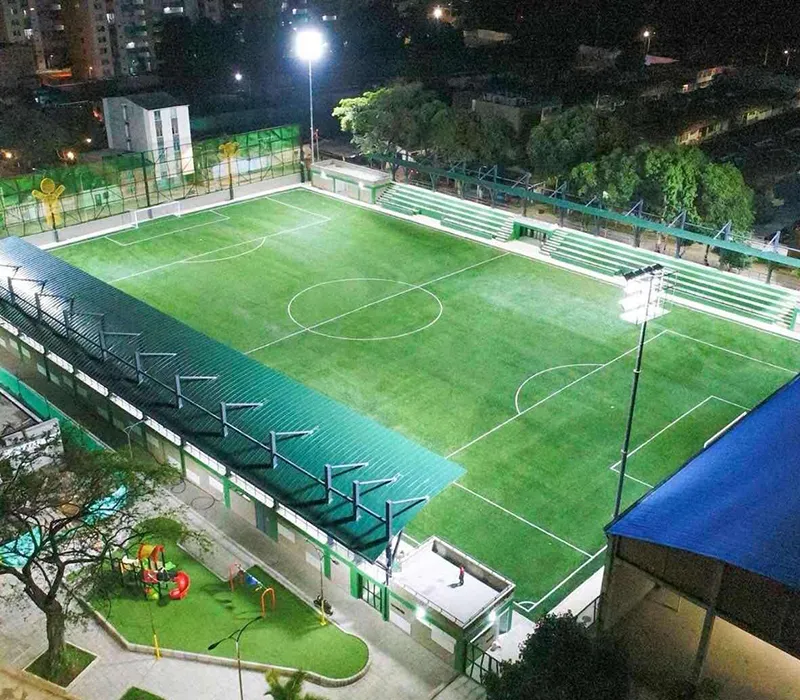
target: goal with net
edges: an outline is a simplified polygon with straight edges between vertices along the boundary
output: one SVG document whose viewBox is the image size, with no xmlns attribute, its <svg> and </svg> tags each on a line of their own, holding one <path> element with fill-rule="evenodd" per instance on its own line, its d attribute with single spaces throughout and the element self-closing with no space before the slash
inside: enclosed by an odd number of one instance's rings
<svg viewBox="0 0 800 700">
<path fill-rule="evenodd" d="M 129 219 L 129 223 L 133 228 L 138 228 L 141 223 L 152 220 L 169 216 L 180 217 L 182 214 L 181 200 L 171 200 L 153 206 L 128 212 Z"/>
</svg>

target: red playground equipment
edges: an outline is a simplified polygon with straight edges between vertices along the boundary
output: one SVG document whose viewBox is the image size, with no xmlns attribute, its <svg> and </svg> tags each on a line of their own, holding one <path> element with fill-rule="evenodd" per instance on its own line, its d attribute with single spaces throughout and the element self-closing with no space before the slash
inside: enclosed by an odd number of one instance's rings
<svg viewBox="0 0 800 700">
<path fill-rule="evenodd" d="M 165 560 L 164 545 L 152 545 L 142 543 L 139 548 L 137 554 L 138 563 L 141 573 L 141 581 L 144 586 L 145 596 L 150 600 L 158 600 L 161 596 L 161 583 L 174 582 L 176 587 L 168 591 L 169 598 L 173 600 L 180 600 L 186 597 L 190 587 L 190 576 L 184 571 L 174 571 L 175 565 Z"/>
</svg>

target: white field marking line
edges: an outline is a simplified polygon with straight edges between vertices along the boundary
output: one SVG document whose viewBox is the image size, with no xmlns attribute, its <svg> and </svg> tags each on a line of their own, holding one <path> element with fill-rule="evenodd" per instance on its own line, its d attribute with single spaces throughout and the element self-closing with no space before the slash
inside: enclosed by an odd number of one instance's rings
<svg viewBox="0 0 800 700">
<path fill-rule="evenodd" d="M 576 568 L 576 569 L 560 582 L 545 595 L 536 602 L 528 601 L 521 601 L 513 603 L 518 607 L 524 611 L 530 613 L 568 582 L 587 566 L 591 564 L 595 559 L 606 551 L 607 546 L 604 546 L 589 559 Z"/>
<path fill-rule="evenodd" d="M 733 350 L 699 339 L 684 334 L 667 328 L 666 332 L 691 341 L 746 359 L 768 366 L 772 368 L 790 373 L 794 375 L 798 373 L 798 370 L 786 368 Z"/>
<path fill-rule="evenodd" d="M 423 290 L 427 286 L 483 265 L 510 255 L 509 253 L 502 254 L 446 274 L 417 285 L 412 285 L 398 292 L 373 301 L 353 309 L 291 333 L 247 351 L 243 354 L 249 355 L 283 341 L 302 334 L 360 311 L 409 293 L 416 290 Z M 291 302 L 287 306 L 287 312 Z"/>
<path fill-rule="evenodd" d="M 484 496 L 468 488 L 457 482 L 453 482 L 455 486 L 460 488 L 490 505 L 536 530 L 567 546 L 583 555 L 587 557 L 592 557 L 589 553 L 564 539 L 509 510 Z"/>
<path fill-rule="evenodd" d="M 140 244 L 148 241 L 207 226 L 217 223 L 216 221 L 211 221 L 184 227 L 145 238 L 138 239 L 129 243 L 122 243 L 116 240 L 115 236 L 128 231 L 129 229 L 123 232 L 118 232 L 114 234 L 107 235 L 105 238 L 121 247 L 128 247 Z M 223 221 L 227 221 L 231 218 L 212 209 L 197 213 L 205 213 L 207 211 L 216 215 Z M 192 216 L 195 214 L 189 214 L 186 216 Z"/>
<path fill-rule="evenodd" d="M 346 278 L 337 280 L 331 280 L 313 285 L 297 293 L 289 302 L 287 306 L 287 313 L 292 321 L 299 327 L 313 334 L 332 339 L 356 342 L 383 341 L 397 339 L 418 333 L 434 325 L 443 315 L 443 304 L 437 295 L 429 290 L 401 281 L 382 278 Z M 409 292 L 413 288 L 423 292 L 433 298 L 439 308 L 435 318 L 424 325 L 410 331 L 389 336 L 373 337 L 351 337 L 324 333 L 305 326 L 294 317 L 291 308 L 296 299 L 306 292 L 319 287 L 340 282 L 351 282 L 353 281 L 369 281 L 390 282 L 407 287 Z"/>
<path fill-rule="evenodd" d="M 184 264 L 205 264 L 216 263 L 230 260 L 245 256 L 258 251 L 268 241 L 266 236 L 261 239 L 259 244 L 253 248 L 245 251 L 220 258 L 215 258 L 208 260 L 188 260 L 184 261 Z"/>
<path fill-rule="evenodd" d="M 557 366 L 542 370 L 525 379 L 519 386 L 515 394 L 514 401 L 515 408 L 519 414 L 520 411 L 519 404 L 519 396 L 522 390 L 528 382 L 540 376 L 550 372 L 566 368 L 581 367 L 598 367 L 600 363 L 580 363 L 578 364 L 568 364 Z"/>
<path fill-rule="evenodd" d="M 296 205 L 291 204 L 287 203 L 275 198 L 275 196 L 267 196 L 263 198 L 296 210 L 297 210 L 309 215 L 314 216 L 320 219 L 329 222 L 330 218 L 312 211 L 303 208 Z"/>
<path fill-rule="evenodd" d="M 751 409 L 738 403 L 728 400 L 715 395 L 711 397 L 723 403 L 725 403 L 741 409 L 744 411 L 748 412 L 753 409 Z"/>
<path fill-rule="evenodd" d="M 564 391 L 607 367 L 637 350 L 637 347 L 634 347 L 605 363 L 598 365 L 595 369 L 585 374 L 562 387 L 530 406 L 517 413 L 469 442 L 445 456 L 449 459 L 510 423 L 558 395 Z M 663 330 L 645 341 L 645 344 L 652 342 L 667 332 Z"/>
<path fill-rule="evenodd" d="M 196 254 L 183 259 L 164 264 L 159 266 L 127 275 L 110 281 L 110 284 L 112 284 L 135 277 L 147 274 L 171 267 L 175 265 L 186 263 L 201 257 L 251 243 L 290 233 L 296 232 L 310 227 L 319 225 L 319 222 L 314 222 L 294 228 L 282 230 L 264 236 L 260 236 L 224 246 L 201 253 Z"/>
<path fill-rule="evenodd" d="M 716 397 L 711 395 L 694 406 L 672 421 L 638 446 L 628 453 L 628 457 L 631 457 L 639 451 L 693 412 Z M 609 467 L 610 470 L 618 472 L 618 468 L 621 463 L 620 459 Z"/>
</svg>

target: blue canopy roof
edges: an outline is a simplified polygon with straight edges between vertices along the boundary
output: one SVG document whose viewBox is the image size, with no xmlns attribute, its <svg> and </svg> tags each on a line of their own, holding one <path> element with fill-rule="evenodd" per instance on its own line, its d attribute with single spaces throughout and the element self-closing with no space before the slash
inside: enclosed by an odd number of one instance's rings
<svg viewBox="0 0 800 700">
<path fill-rule="evenodd" d="M 799 375 L 758 406 L 720 438 L 694 457 L 680 470 L 630 508 L 606 529 L 608 533 L 683 550 L 720 560 L 795 588 L 800 588 L 800 379 Z"/>
</svg>

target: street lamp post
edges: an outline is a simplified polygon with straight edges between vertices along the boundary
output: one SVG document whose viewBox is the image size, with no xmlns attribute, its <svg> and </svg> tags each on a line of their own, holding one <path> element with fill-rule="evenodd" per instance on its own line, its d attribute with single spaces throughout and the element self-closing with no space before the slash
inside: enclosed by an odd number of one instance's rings
<svg viewBox="0 0 800 700">
<path fill-rule="evenodd" d="M 786 57 L 785 65 L 788 69 L 790 63 L 791 55 L 791 50 L 787 49 L 783 51 L 784 56 Z"/>
<path fill-rule="evenodd" d="M 252 624 L 262 618 L 258 616 L 249 621 L 244 625 L 229 635 L 208 646 L 209 651 L 214 649 L 220 644 L 230 639 L 234 639 L 237 664 L 238 677 L 239 695 L 240 700 L 244 700 L 243 689 L 241 661 L 240 648 L 240 639 L 245 630 Z"/>
<path fill-rule="evenodd" d="M 133 454 L 131 436 L 131 431 L 136 427 L 146 422 L 146 419 L 142 419 L 122 429 L 125 433 L 127 438 L 129 455 L 132 460 L 133 458 Z"/>
<path fill-rule="evenodd" d="M 314 148 L 315 136 L 314 124 L 313 89 L 312 64 L 322 57 L 324 46 L 324 40 L 322 35 L 317 29 L 305 29 L 297 32 L 295 42 L 295 49 L 297 57 L 308 62 L 309 98 L 310 130 L 311 159 L 312 163 L 315 161 L 315 152 Z"/>
</svg>

